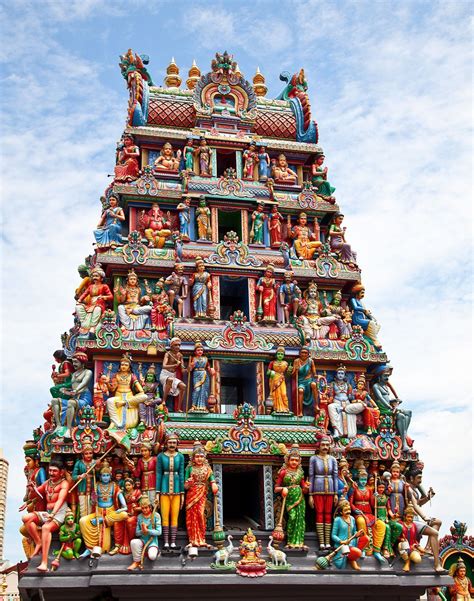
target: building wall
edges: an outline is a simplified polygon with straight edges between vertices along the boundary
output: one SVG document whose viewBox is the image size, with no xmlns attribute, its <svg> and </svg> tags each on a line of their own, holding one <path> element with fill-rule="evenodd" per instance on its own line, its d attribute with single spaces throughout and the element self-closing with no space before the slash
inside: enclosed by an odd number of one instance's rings
<svg viewBox="0 0 474 601">
<path fill-rule="evenodd" d="M 7 486 L 8 476 L 8 468 L 9 464 L 7 460 L 4 458 L 2 449 L 0 449 L 0 560 L 3 559 L 4 532 L 6 509 Z"/>
</svg>

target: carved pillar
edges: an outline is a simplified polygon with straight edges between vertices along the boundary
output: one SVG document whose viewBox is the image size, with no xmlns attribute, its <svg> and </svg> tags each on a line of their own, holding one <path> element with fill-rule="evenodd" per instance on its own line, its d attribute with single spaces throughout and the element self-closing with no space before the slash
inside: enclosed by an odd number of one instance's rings
<svg viewBox="0 0 474 601">
<path fill-rule="evenodd" d="M 148 165 L 149 155 L 149 150 L 145 148 L 141 150 L 141 167 L 142 169 L 146 166 Z"/>
<path fill-rule="evenodd" d="M 216 494 L 217 502 L 218 520 L 220 521 L 220 525 L 223 526 L 223 477 L 222 464 L 214 463 L 212 467 L 216 483 L 219 489 L 217 495 Z M 272 509 L 273 512 L 273 506 Z"/>
<path fill-rule="evenodd" d="M 242 179 L 243 175 L 242 160 L 242 151 L 238 150 L 236 152 L 236 170 L 237 178 Z"/>
<path fill-rule="evenodd" d="M 215 148 L 211 148 L 211 173 L 213 177 L 217 177 L 217 153 Z"/>
<path fill-rule="evenodd" d="M 261 415 L 265 415 L 265 384 L 264 380 L 265 376 L 265 366 L 264 362 L 258 362 L 256 365 L 256 379 L 257 387 L 256 385 L 257 393 L 257 413 Z"/>
<path fill-rule="evenodd" d="M 265 530 L 273 530 L 274 526 L 274 503 L 273 482 L 272 465 L 265 465 L 262 467 L 263 471 L 264 495 L 264 526 Z"/>
<path fill-rule="evenodd" d="M 221 413 L 221 370 L 220 361 L 213 359 L 212 365 L 215 370 L 214 385 L 214 392 L 216 399 L 216 404 L 215 413 Z"/>
<path fill-rule="evenodd" d="M 241 227 L 242 231 L 241 234 L 241 239 L 244 244 L 248 244 L 249 242 L 249 236 L 248 217 L 248 213 L 247 209 L 242 209 L 241 212 Z"/>
<path fill-rule="evenodd" d="M 249 309 L 249 322 L 256 322 L 256 281 L 253 277 L 248 279 Z"/>
<path fill-rule="evenodd" d="M 212 298 L 215 309 L 214 310 L 214 314 L 213 319 L 220 319 L 220 279 L 218 275 L 211 275 L 211 281 L 212 289 L 211 287 L 212 294 Z"/>
<path fill-rule="evenodd" d="M 303 184 L 303 180 L 304 176 L 303 171 L 303 167 L 302 165 L 298 165 L 297 168 L 297 174 L 298 180 L 297 180 L 299 185 L 302 186 Z"/>
<path fill-rule="evenodd" d="M 219 241 L 218 224 L 218 211 L 217 207 L 211 207 L 211 221 L 212 237 L 212 241 L 216 243 L 220 242 Z"/>
</svg>

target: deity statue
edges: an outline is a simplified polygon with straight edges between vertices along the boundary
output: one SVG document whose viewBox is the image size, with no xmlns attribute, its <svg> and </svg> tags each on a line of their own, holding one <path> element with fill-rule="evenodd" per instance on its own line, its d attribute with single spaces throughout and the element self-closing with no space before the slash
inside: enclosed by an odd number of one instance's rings
<svg viewBox="0 0 474 601">
<path fill-rule="evenodd" d="M 282 345 L 276 349 L 275 358 L 268 366 L 267 374 L 269 377 L 269 384 L 270 394 L 273 404 L 272 413 L 289 413 L 289 404 L 285 379 L 285 375 L 291 371 L 288 363 L 285 359 L 285 349 Z"/>
<path fill-rule="evenodd" d="M 270 171 L 270 159 L 265 146 L 260 146 L 258 152 L 258 173 L 260 182 L 266 182 L 268 179 Z"/>
<path fill-rule="evenodd" d="M 147 497 L 140 498 L 140 508 L 141 512 L 138 516 L 135 532 L 135 536 L 130 543 L 133 561 L 127 569 L 131 571 L 141 566 L 143 562 L 143 558 L 145 553 L 150 561 L 155 561 L 158 556 L 159 550 L 159 544 L 158 537 L 162 534 L 161 520 L 160 515 L 155 511 Z"/>
<path fill-rule="evenodd" d="M 331 539 L 335 547 L 341 547 L 334 557 L 334 565 L 340 569 L 345 569 L 348 562 L 353 569 L 357 570 L 361 569 L 357 562 L 361 557 L 364 549 L 368 543 L 368 538 L 362 530 L 357 530 L 355 518 L 351 514 L 351 508 L 350 503 L 344 499 L 338 503 L 331 533 Z"/>
<path fill-rule="evenodd" d="M 96 266 L 91 272 L 90 276 L 92 282 L 82 293 L 77 300 L 75 310 L 81 325 L 80 330 L 80 334 L 89 334 L 89 336 L 94 337 L 96 328 L 99 324 L 106 307 L 113 299 L 113 295 L 108 285 L 104 284 L 105 274 L 102 268 Z"/>
<path fill-rule="evenodd" d="M 187 171 L 192 173 L 194 170 L 194 155 L 195 151 L 193 138 L 188 138 L 183 150 L 184 168 Z"/>
<path fill-rule="evenodd" d="M 270 244 L 271 248 L 279 248 L 281 244 L 282 240 L 282 226 L 283 216 L 279 213 L 278 209 L 278 205 L 274 204 L 271 209 L 269 217 L 269 226 Z"/>
<path fill-rule="evenodd" d="M 304 549 L 305 523 L 305 514 L 306 508 L 304 496 L 308 491 L 308 487 L 304 477 L 304 474 L 301 463 L 301 457 L 298 445 L 294 444 L 286 455 L 283 466 L 279 470 L 274 490 L 275 494 L 281 494 L 285 504 L 287 515 L 286 533 L 287 539 L 287 547 L 291 548 Z"/>
<path fill-rule="evenodd" d="M 155 409 L 162 404 L 162 400 L 159 395 L 159 386 L 156 377 L 156 369 L 154 364 L 151 364 L 148 369 L 145 376 L 143 375 L 142 364 L 140 362 L 138 368 L 139 380 L 142 386 L 143 390 L 147 397 L 145 401 L 139 405 L 139 415 L 140 423 L 144 425 L 147 428 L 154 428 L 159 424 L 155 414 Z"/>
<path fill-rule="evenodd" d="M 115 174 L 114 183 L 126 183 L 134 180 L 138 178 L 140 168 L 139 163 L 140 152 L 139 147 L 135 145 L 133 137 L 129 135 L 125 135 L 117 148 L 116 164 L 114 172 Z"/>
<path fill-rule="evenodd" d="M 335 189 L 327 180 L 327 174 L 328 170 L 327 167 L 323 167 L 325 156 L 323 153 L 318 153 L 316 156 L 311 168 L 312 176 L 311 182 L 316 191 L 317 195 L 330 202 L 334 202 L 335 198 L 333 195 Z"/>
<path fill-rule="evenodd" d="M 68 560 L 77 559 L 79 558 L 80 554 L 79 552 L 82 544 L 82 540 L 79 526 L 75 521 L 75 514 L 69 510 L 66 513 L 64 521 L 59 530 L 59 541 L 62 545 L 60 551 L 54 551 L 53 553 L 56 557 L 60 556 Z"/>
<path fill-rule="evenodd" d="M 292 271 L 285 271 L 283 283 L 279 286 L 279 297 L 280 303 L 283 309 L 284 319 L 284 323 L 289 323 L 296 320 L 297 313 L 301 302 L 302 294 Z"/>
<path fill-rule="evenodd" d="M 75 461 L 72 473 L 72 481 L 77 484 L 80 517 L 93 513 L 94 506 L 92 498 L 94 488 L 95 472 L 99 467 L 93 457 L 93 449 L 91 445 L 84 445 L 81 458 Z"/>
<path fill-rule="evenodd" d="M 357 415 L 363 412 L 365 408 L 364 404 L 354 398 L 353 389 L 346 377 L 346 369 L 344 365 L 340 365 L 335 374 L 334 379 L 330 387 L 332 401 L 328 408 L 329 415 L 335 438 L 345 437 L 350 438 L 355 438 L 357 434 Z"/>
<path fill-rule="evenodd" d="M 325 431 L 328 430 L 329 424 L 329 414 L 328 409 L 329 405 L 332 401 L 332 393 L 327 383 L 326 372 L 317 376 L 318 404 L 316 414 L 316 424 Z"/>
<path fill-rule="evenodd" d="M 456 564 L 453 563 L 449 571 L 450 576 L 454 579 L 454 584 L 449 587 L 449 592 L 451 601 L 471 601 L 474 597 L 474 587 L 470 580 L 466 574 L 466 565 L 461 557 L 459 557 Z"/>
<path fill-rule="evenodd" d="M 364 334 L 373 344 L 376 350 L 381 350 L 381 345 L 377 339 L 377 335 L 380 329 L 380 326 L 372 315 L 370 311 L 363 306 L 362 299 L 365 295 L 365 287 L 359 283 L 354 286 L 351 291 L 352 295 L 349 301 L 349 305 L 353 312 L 352 317 L 352 325 L 358 325 L 362 327 Z"/>
<path fill-rule="evenodd" d="M 88 359 L 86 353 L 77 350 L 72 356 L 72 363 L 74 370 L 72 375 L 70 384 L 60 388 L 60 398 L 53 398 L 51 404 L 58 435 L 67 438 L 71 438 L 71 429 L 75 424 L 77 420 L 78 414 L 84 407 L 92 405 L 91 385 L 94 372 L 84 367 Z"/>
<path fill-rule="evenodd" d="M 342 263 L 346 263 L 353 266 L 357 265 L 357 258 L 356 253 L 352 250 L 350 245 L 345 241 L 345 234 L 346 228 L 341 226 L 344 216 L 342 213 L 337 213 L 334 218 L 328 233 L 331 251 L 337 253 Z"/>
<path fill-rule="evenodd" d="M 183 506 L 184 502 L 184 455 L 178 451 L 178 438 L 176 434 L 170 432 L 166 439 L 164 449 L 157 457 L 157 465 L 156 494 L 160 506 L 164 543 L 164 549 L 176 548 L 176 539 L 179 513 Z"/>
<path fill-rule="evenodd" d="M 264 225 L 267 218 L 264 212 L 264 204 L 258 201 L 256 210 L 252 212 L 251 217 L 251 226 L 249 238 L 251 243 L 264 245 Z"/>
<path fill-rule="evenodd" d="M 45 482 L 47 478 L 45 469 L 40 466 L 40 457 L 39 452 L 35 443 L 27 443 L 23 446 L 25 457 L 25 463 L 24 472 L 27 482 L 25 495 L 23 499 L 24 503 L 19 509 L 19 511 L 28 510 L 30 513 L 36 510 L 43 509 L 41 500 L 34 492 L 37 488 Z"/>
<path fill-rule="evenodd" d="M 210 366 L 209 359 L 204 354 L 204 346 L 199 342 L 195 344 L 194 354 L 189 363 L 189 370 L 192 375 L 191 412 L 208 412 L 207 403 L 211 389 L 211 379 L 215 377 L 215 370 Z"/>
<path fill-rule="evenodd" d="M 132 359 L 130 355 L 126 353 L 121 358 L 118 370 L 114 376 L 112 383 L 113 396 L 108 399 L 106 403 L 110 421 L 108 429 L 109 436 L 128 449 L 130 448 L 130 439 L 127 431 L 131 429 L 136 428 L 139 422 L 139 405 L 148 399 L 139 381 L 132 371 Z"/>
<path fill-rule="evenodd" d="M 264 322 L 276 322 L 276 315 L 277 287 L 274 275 L 274 266 L 268 265 L 265 269 L 264 275 L 257 280 L 256 291 L 258 298 L 257 318 Z"/>
<path fill-rule="evenodd" d="M 338 503 L 338 464 L 336 459 L 329 454 L 331 444 L 331 440 L 329 436 L 324 435 L 317 438 L 316 454 L 310 458 L 309 469 L 309 506 L 315 509 L 316 521 L 316 530 L 318 537 L 320 550 L 326 550 L 331 548 L 331 524 L 334 505 Z"/>
<path fill-rule="evenodd" d="M 127 508 L 127 512 L 128 516 L 126 520 L 114 523 L 114 533 L 115 549 L 118 549 L 118 553 L 125 555 L 131 554 L 131 541 L 135 536 L 138 516 L 141 511 L 139 502 L 141 498 L 141 491 L 134 488 L 134 479 L 126 477 L 123 482 L 123 493 Z M 116 554 L 111 551 L 110 554 Z"/>
<path fill-rule="evenodd" d="M 410 410 L 404 410 L 397 408 L 402 401 L 396 397 L 394 390 L 389 381 L 390 376 L 393 370 L 390 365 L 383 365 L 375 369 L 376 377 L 375 382 L 372 387 L 374 399 L 380 411 L 381 416 L 387 415 L 391 416 L 398 432 L 402 440 L 403 446 L 403 450 L 406 451 L 410 448 L 407 441 L 407 433 L 411 421 L 412 413 Z"/>
<path fill-rule="evenodd" d="M 154 169 L 160 170 L 173 171 L 177 171 L 179 167 L 181 156 L 181 150 L 177 150 L 176 157 L 174 152 L 173 147 L 170 142 L 166 142 L 163 146 L 160 152 L 160 156 L 154 161 Z"/>
<path fill-rule="evenodd" d="M 374 511 L 376 520 L 382 520 L 386 526 L 386 531 L 382 546 L 383 554 L 385 558 L 393 557 L 395 554 L 392 544 L 392 542 L 398 539 L 401 533 L 401 527 L 400 523 L 394 520 L 390 502 L 390 496 L 387 489 L 385 481 L 382 479 L 378 480 L 376 475 L 376 490 L 374 493 L 375 506 Z"/>
<path fill-rule="evenodd" d="M 188 195 L 177 205 L 177 209 L 179 217 L 179 229 L 180 235 L 182 240 L 189 241 L 190 239 L 190 231 L 191 209 L 191 199 Z"/>
<path fill-rule="evenodd" d="M 69 484 L 65 477 L 63 464 L 57 460 L 51 459 L 48 470 L 48 479 L 42 484 L 31 489 L 31 495 L 41 499 L 45 499 L 47 509 L 40 511 L 36 510 L 28 513 L 22 517 L 23 525 L 21 532 L 31 540 L 35 546 L 32 556 L 41 555 L 41 562 L 36 569 L 41 572 L 48 572 L 48 556 L 53 533 L 58 530 L 64 521 L 68 510 L 67 499 Z"/>
<path fill-rule="evenodd" d="M 54 361 L 59 365 L 57 369 L 55 364 L 52 365 L 52 370 L 51 377 L 55 385 L 50 388 L 51 398 L 59 398 L 61 393 L 60 392 L 61 388 L 70 386 L 72 374 L 74 369 L 71 361 L 67 357 L 63 349 L 54 351 L 53 355 Z"/>
<path fill-rule="evenodd" d="M 303 295 L 306 306 L 303 314 L 301 318 L 301 327 L 307 342 L 326 338 L 329 333 L 331 324 L 334 324 L 337 320 L 337 316 L 331 314 L 323 316 L 322 313 L 325 312 L 319 297 L 318 288 L 316 282 L 312 281 Z"/>
<path fill-rule="evenodd" d="M 303 409 L 305 406 L 310 407 L 317 404 L 317 387 L 316 380 L 317 376 L 314 361 L 310 357 L 309 349 L 303 346 L 300 350 L 299 357 L 293 362 L 293 372 L 295 379 L 296 397 L 294 403 L 294 407 L 293 411 L 297 417 L 303 416 Z"/>
<path fill-rule="evenodd" d="M 266 563 L 264 559 L 260 558 L 262 547 L 260 541 L 257 540 L 251 528 L 248 528 L 248 532 L 244 535 L 239 548 L 241 558 L 236 566 L 236 570 L 237 574 L 244 576 L 254 575 L 259 576 L 266 574 Z"/>
<path fill-rule="evenodd" d="M 348 495 L 349 491 L 352 486 L 353 482 L 350 472 L 349 467 L 349 463 L 345 457 L 342 457 L 338 462 L 338 483 L 337 490 L 338 500 L 340 501 L 344 499 L 348 501 Z"/>
<path fill-rule="evenodd" d="M 275 181 L 279 183 L 285 183 L 283 184 L 293 185 L 297 183 L 297 175 L 293 170 L 289 168 L 285 154 L 280 154 L 274 167 L 272 175 Z"/>
<path fill-rule="evenodd" d="M 142 443 L 140 447 L 140 452 L 141 456 L 135 464 L 131 459 L 126 458 L 126 464 L 129 468 L 134 479 L 139 479 L 141 495 L 147 496 L 151 504 L 155 503 L 156 489 L 156 472 L 157 458 L 151 455 L 151 445 L 148 443 Z"/>
<path fill-rule="evenodd" d="M 96 422 L 103 422 L 104 413 L 106 408 L 106 402 L 111 392 L 110 384 L 111 380 L 110 375 L 112 369 L 112 365 L 110 362 L 107 371 L 98 374 L 97 381 L 94 385 L 93 392 L 93 403 Z"/>
<path fill-rule="evenodd" d="M 211 150 L 207 144 L 206 138 L 202 137 L 200 139 L 199 145 L 194 151 L 194 155 L 198 156 L 199 162 L 199 175 L 202 177 L 211 177 Z"/>
<path fill-rule="evenodd" d="M 243 175 L 244 179 L 253 181 L 254 177 L 254 170 L 256 165 L 259 160 L 258 155 L 256 151 L 256 146 L 254 142 L 251 142 L 246 150 L 244 150 L 243 155 L 244 164 L 243 171 Z"/>
<path fill-rule="evenodd" d="M 186 390 L 186 386 L 182 380 L 182 373 L 185 368 L 183 356 L 180 350 L 181 340 L 175 337 L 170 340 L 170 350 L 165 353 L 163 360 L 162 368 L 160 374 L 160 380 L 163 390 L 163 400 L 165 404 L 169 395 L 174 396 L 174 412 L 183 412 L 182 403 Z"/>
<path fill-rule="evenodd" d="M 111 530 L 116 522 L 128 520 L 127 507 L 124 496 L 117 484 L 112 481 L 112 470 L 105 460 L 103 466 L 100 470 L 99 479 L 96 489 L 97 504 L 94 512 L 80 518 L 79 525 L 86 548 L 81 558 L 89 557 L 93 548 L 100 546 L 102 551 L 114 554 L 118 552 L 118 547 L 117 543 L 111 550 L 112 543 Z"/>
<path fill-rule="evenodd" d="M 366 428 L 367 434 L 375 434 L 378 429 L 380 421 L 380 412 L 375 402 L 374 402 L 366 388 L 366 379 L 363 373 L 356 378 L 356 389 L 354 392 L 354 400 L 364 404 L 364 409 L 362 413 L 363 423 L 364 427 Z"/>
<path fill-rule="evenodd" d="M 323 291 L 324 304 L 326 315 L 330 316 L 331 315 L 337 317 L 334 323 L 330 325 L 329 336 L 330 339 L 335 339 L 339 338 L 342 340 L 346 340 L 350 338 L 352 333 L 352 327 L 351 323 L 352 319 L 352 315 L 349 311 L 350 317 L 349 321 L 346 320 L 347 309 L 344 308 L 341 303 L 342 299 L 342 294 L 340 290 L 334 292 L 333 297 L 330 303 L 327 302 L 326 291 Z M 334 335 L 330 335 L 333 333 L 334 331 Z"/>
<path fill-rule="evenodd" d="M 290 232 L 290 237 L 294 240 L 293 245 L 293 250 L 297 258 L 301 260 L 311 260 L 318 249 L 322 246 L 322 242 L 318 241 L 314 231 L 313 233 L 307 224 L 307 214 L 303 212 L 299 214 L 297 225 L 296 225 L 291 228 L 290 216 L 288 216 L 288 229 Z"/>
<path fill-rule="evenodd" d="M 390 507 L 394 518 L 398 519 L 403 517 L 406 504 L 406 483 L 401 477 L 401 472 L 400 463 L 395 460 L 390 467 L 390 473 L 389 486 L 388 490 L 389 494 Z"/>
<path fill-rule="evenodd" d="M 200 196 L 199 201 L 199 205 L 195 212 L 198 232 L 198 240 L 212 240 L 211 217 L 211 213 L 210 209 L 206 206 L 206 200 L 204 196 Z"/>
<path fill-rule="evenodd" d="M 143 232 L 150 248 L 163 248 L 167 240 L 172 235 L 171 226 L 171 215 L 169 211 L 166 211 L 166 216 L 157 203 L 153 203 L 151 209 L 146 212 L 142 210 L 138 219 L 138 229 Z"/>
<path fill-rule="evenodd" d="M 165 279 L 164 286 L 166 293 L 168 294 L 169 304 L 173 309 L 177 307 L 178 318 L 183 318 L 183 307 L 184 301 L 187 297 L 188 293 L 188 281 L 184 275 L 184 266 L 180 263 L 176 263 L 173 272 Z"/>
<path fill-rule="evenodd" d="M 212 289 L 211 276 L 205 269 L 205 263 L 201 257 L 196 257 L 195 264 L 196 272 L 191 276 L 190 283 L 192 287 L 192 299 L 194 311 L 194 318 L 207 318 L 212 304 Z"/>
<path fill-rule="evenodd" d="M 422 507 L 432 499 L 435 494 L 434 490 L 431 487 L 426 493 L 422 487 L 422 469 L 416 467 L 408 473 L 408 481 L 406 489 L 406 495 L 407 501 L 413 508 L 416 514 L 414 517 L 415 522 L 419 522 L 421 520 L 429 525 L 434 531 L 438 532 L 442 524 L 441 520 L 437 518 L 430 518 L 425 515 Z M 428 546 L 431 544 L 431 539 L 430 542 Z"/>
<path fill-rule="evenodd" d="M 147 279 L 144 280 L 145 288 L 146 291 L 151 303 L 150 319 L 151 323 L 151 329 L 158 332 L 158 338 L 167 338 L 167 329 L 170 319 L 172 320 L 173 311 L 169 303 L 168 293 L 165 290 L 165 282 L 164 278 L 160 278 L 155 284 L 154 291 L 150 287 Z"/>
<path fill-rule="evenodd" d="M 206 527 L 205 509 L 209 487 L 215 496 L 218 492 L 218 487 L 212 470 L 206 458 L 206 453 L 204 448 L 198 440 L 194 445 L 189 464 L 186 468 L 184 486 L 186 493 L 185 510 L 186 508 L 186 527 L 188 535 L 189 544 L 195 547 L 209 547 L 205 541 Z"/>
<path fill-rule="evenodd" d="M 94 230 L 94 235 L 98 249 L 106 249 L 110 247 L 113 248 L 122 244 L 122 226 L 121 222 L 125 221 L 125 215 L 123 209 L 118 204 L 118 199 L 114 196 L 110 196 L 109 201 L 109 206 L 102 212 L 100 220 L 97 226 L 98 229 Z"/>
<path fill-rule="evenodd" d="M 138 277 L 133 269 L 128 272 L 127 281 L 125 287 L 121 286 L 120 278 L 117 278 L 114 292 L 118 305 L 117 310 L 119 319 L 123 329 L 130 331 L 135 331 L 150 328 L 150 314 L 152 309 L 149 296 L 143 295 L 138 281 Z"/>
</svg>

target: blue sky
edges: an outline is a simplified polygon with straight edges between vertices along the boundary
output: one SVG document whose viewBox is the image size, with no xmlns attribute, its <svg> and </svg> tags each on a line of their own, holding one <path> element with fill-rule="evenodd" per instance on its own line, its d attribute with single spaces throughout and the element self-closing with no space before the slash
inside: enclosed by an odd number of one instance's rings
<svg viewBox="0 0 474 601">
<path fill-rule="evenodd" d="M 150 55 L 150 71 L 156 84 L 161 85 L 168 61 L 174 55 L 184 81 L 193 58 L 205 73 L 216 50 L 233 52 L 243 73 L 251 79 L 258 65 L 267 79 L 270 98 L 281 92 L 280 71 L 305 69 L 313 111 L 336 196 L 346 216 L 347 238 L 358 253 L 367 290 L 366 302 L 382 325 L 380 338 L 395 367 L 393 382 L 405 406 L 415 410 L 411 433 L 426 465 L 424 481 L 438 492 L 428 512 L 443 519 L 445 532 L 455 518 L 473 523 L 470 484 L 472 480 L 471 343 L 472 236 L 470 203 L 472 198 L 471 164 L 472 10 L 469 2 L 303 1 L 182 2 L 67 0 L 35 1 L 0 1 L 2 146 L 2 378 L 1 446 L 11 463 L 5 554 L 12 562 L 21 558 L 18 508 L 24 490 L 22 443 L 39 423 L 48 399 L 52 353 L 60 344 L 59 335 L 72 325 L 73 293 L 78 281 L 76 267 L 92 249 L 92 233 L 100 214 L 99 199 L 113 170 L 115 144 L 124 126 L 128 96 L 117 65 L 119 55 L 129 49 Z"/>
</svg>

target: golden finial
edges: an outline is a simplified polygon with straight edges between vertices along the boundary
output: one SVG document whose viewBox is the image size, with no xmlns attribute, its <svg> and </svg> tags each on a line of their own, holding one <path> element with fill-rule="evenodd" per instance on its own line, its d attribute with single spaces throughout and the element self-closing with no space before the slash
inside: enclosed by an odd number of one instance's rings
<svg viewBox="0 0 474 601">
<path fill-rule="evenodd" d="M 188 73 L 188 78 L 186 81 L 187 88 L 191 90 L 195 88 L 201 76 L 201 72 L 197 65 L 195 60 L 193 58 L 193 63 Z"/>
<path fill-rule="evenodd" d="M 179 75 L 179 67 L 176 65 L 174 57 L 171 60 L 171 61 L 166 70 L 167 75 L 164 79 L 165 86 L 169 88 L 174 87 L 179 87 L 182 81 Z"/>
<path fill-rule="evenodd" d="M 240 70 L 240 68 L 238 64 L 239 63 L 236 63 L 234 71 L 235 75 L 240 76 L 238 77 L 242 76 L 242 74 Z"/>
<path fill-rule="evenodd" d="M 256 96 L 263 97 L 266 95 L 268 89 L 265 83 L 265 78 L 260 71 L 258 66 L 256 72 L 253 78 L 253 85 Z"/>
</svg>

